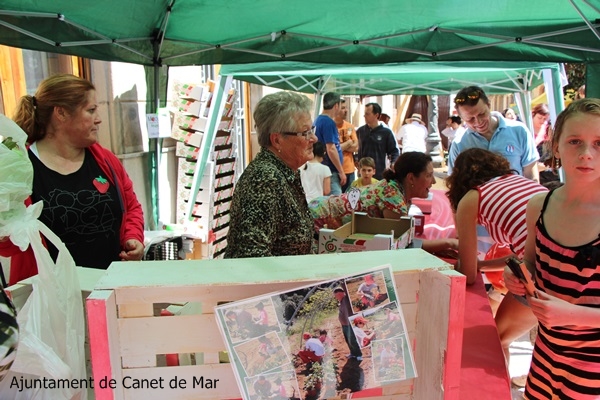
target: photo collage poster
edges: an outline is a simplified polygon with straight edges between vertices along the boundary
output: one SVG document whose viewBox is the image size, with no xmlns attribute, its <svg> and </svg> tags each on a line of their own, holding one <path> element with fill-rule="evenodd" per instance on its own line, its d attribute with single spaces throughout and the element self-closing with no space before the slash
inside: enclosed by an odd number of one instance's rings
<svg viewBox="0 0 600 400">
<path fill-rule="evenodd" d="M 417 376 L 403 313 L 398 298 L 391 267 L 386 265 L 346 277 L 225 304 L 215 307 L 215 312 L 243 398 L 249 400 L 274 399 L 313 399 L 334 397 L 413 378 Z"/>
</svg>

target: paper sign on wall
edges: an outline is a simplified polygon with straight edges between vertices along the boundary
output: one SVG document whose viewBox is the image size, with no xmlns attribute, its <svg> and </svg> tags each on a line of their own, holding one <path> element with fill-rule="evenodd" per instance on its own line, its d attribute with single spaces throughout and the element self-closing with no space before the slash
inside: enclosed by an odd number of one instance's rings
<svg viewBox="0 0 600 400">
<path fill-rule="evenodd" d="M 157 138 L 161 138 L 170 137 L 171 133 L 171 127 L 170 116 L 168 108 L 159 108 L 157 113 L 149 114 L 146 115 L 146 120 L 148 132 L 148 136 L 150 139 Z"/>
</svg>

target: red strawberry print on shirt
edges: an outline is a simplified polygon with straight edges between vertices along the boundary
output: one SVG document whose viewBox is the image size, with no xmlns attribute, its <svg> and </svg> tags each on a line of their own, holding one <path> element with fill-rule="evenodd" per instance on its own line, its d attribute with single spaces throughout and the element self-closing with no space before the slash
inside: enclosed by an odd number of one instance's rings
<svg viewBox="0 0 600 400">
<path fill-rule="evenodd" d="M 99 192 L 103 194 L 107 192 L 109 188 L 109 183 L 106 178 L 105 180 L 101 175 L 93 180 L 93 183 Z"/>
</svg>

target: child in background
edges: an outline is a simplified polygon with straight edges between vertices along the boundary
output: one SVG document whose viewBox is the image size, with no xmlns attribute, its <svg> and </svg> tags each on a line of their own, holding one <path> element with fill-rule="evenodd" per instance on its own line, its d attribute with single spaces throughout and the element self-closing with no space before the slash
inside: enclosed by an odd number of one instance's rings
<svg viewBox="0 0 600 400">
<path fill-rule="evenodd" d="M 327 330 L 323 329 L 320 329 L 319 332 L 319 339 L 323 344 L 326 348 L 330 348 L 333 344 L 333 340 L 328 335 L 328 334 Z"/>
<path fill-rule="evenodd" d="M 320 163 L 323 161 L 325 150 L 325 145 L 321 142 L 315 142 L 313 145 L 313 150 L 314 158 L 306 163 L 303 167 L 300 168 L 300 176 L 307 200 L 308 203 L 315 198 L 329 195 L 330 189 L 331 170 L 326 166 Z"/>
<path fill-rule="evenodd" d="M 524 261 L 535 280 L 536 296 L 526 298 L 538 321 L 539 326 L 525 391 L 525 399 L 600 399 L 600 278 L 600 153 L 600 100 L 587 98 L 572 102 L 557 118 L 551 143 L 554 157 L 561 162 L 565 177 L 564 185 L 546 193 L 536 195 L 529 202 L 527 208 L 527 238 L 525 246 Z M 525 295 L 524 285 L 506 268 L 504 274 L 506 286 L 516 295 Z"/>
<path fill-rule="evenodd" d="M 373 177 L 376 171 L 375 166 L 375 161 L 370 157 L 364 157 L 359 160 L 359 166 L 360 178 L 353 181 L 350 187 L 353 188 L 360 188 L 374 184 L 380 181 L 374 178 Z"/>
</svg>

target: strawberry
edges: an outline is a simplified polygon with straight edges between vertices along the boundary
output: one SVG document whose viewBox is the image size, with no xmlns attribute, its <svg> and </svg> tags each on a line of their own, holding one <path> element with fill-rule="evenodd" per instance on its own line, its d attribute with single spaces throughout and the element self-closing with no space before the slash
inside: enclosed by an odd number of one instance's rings
<svg viewBox="0 0 600 400">
<path fill-rule="evenodd" d="M 107 192 L 109 188 L 109 184 L 107 180 L 101 176 L 99 176 L 93 180 L 93 183 L 99 192 L 103 194 Z"/>
</svg>

